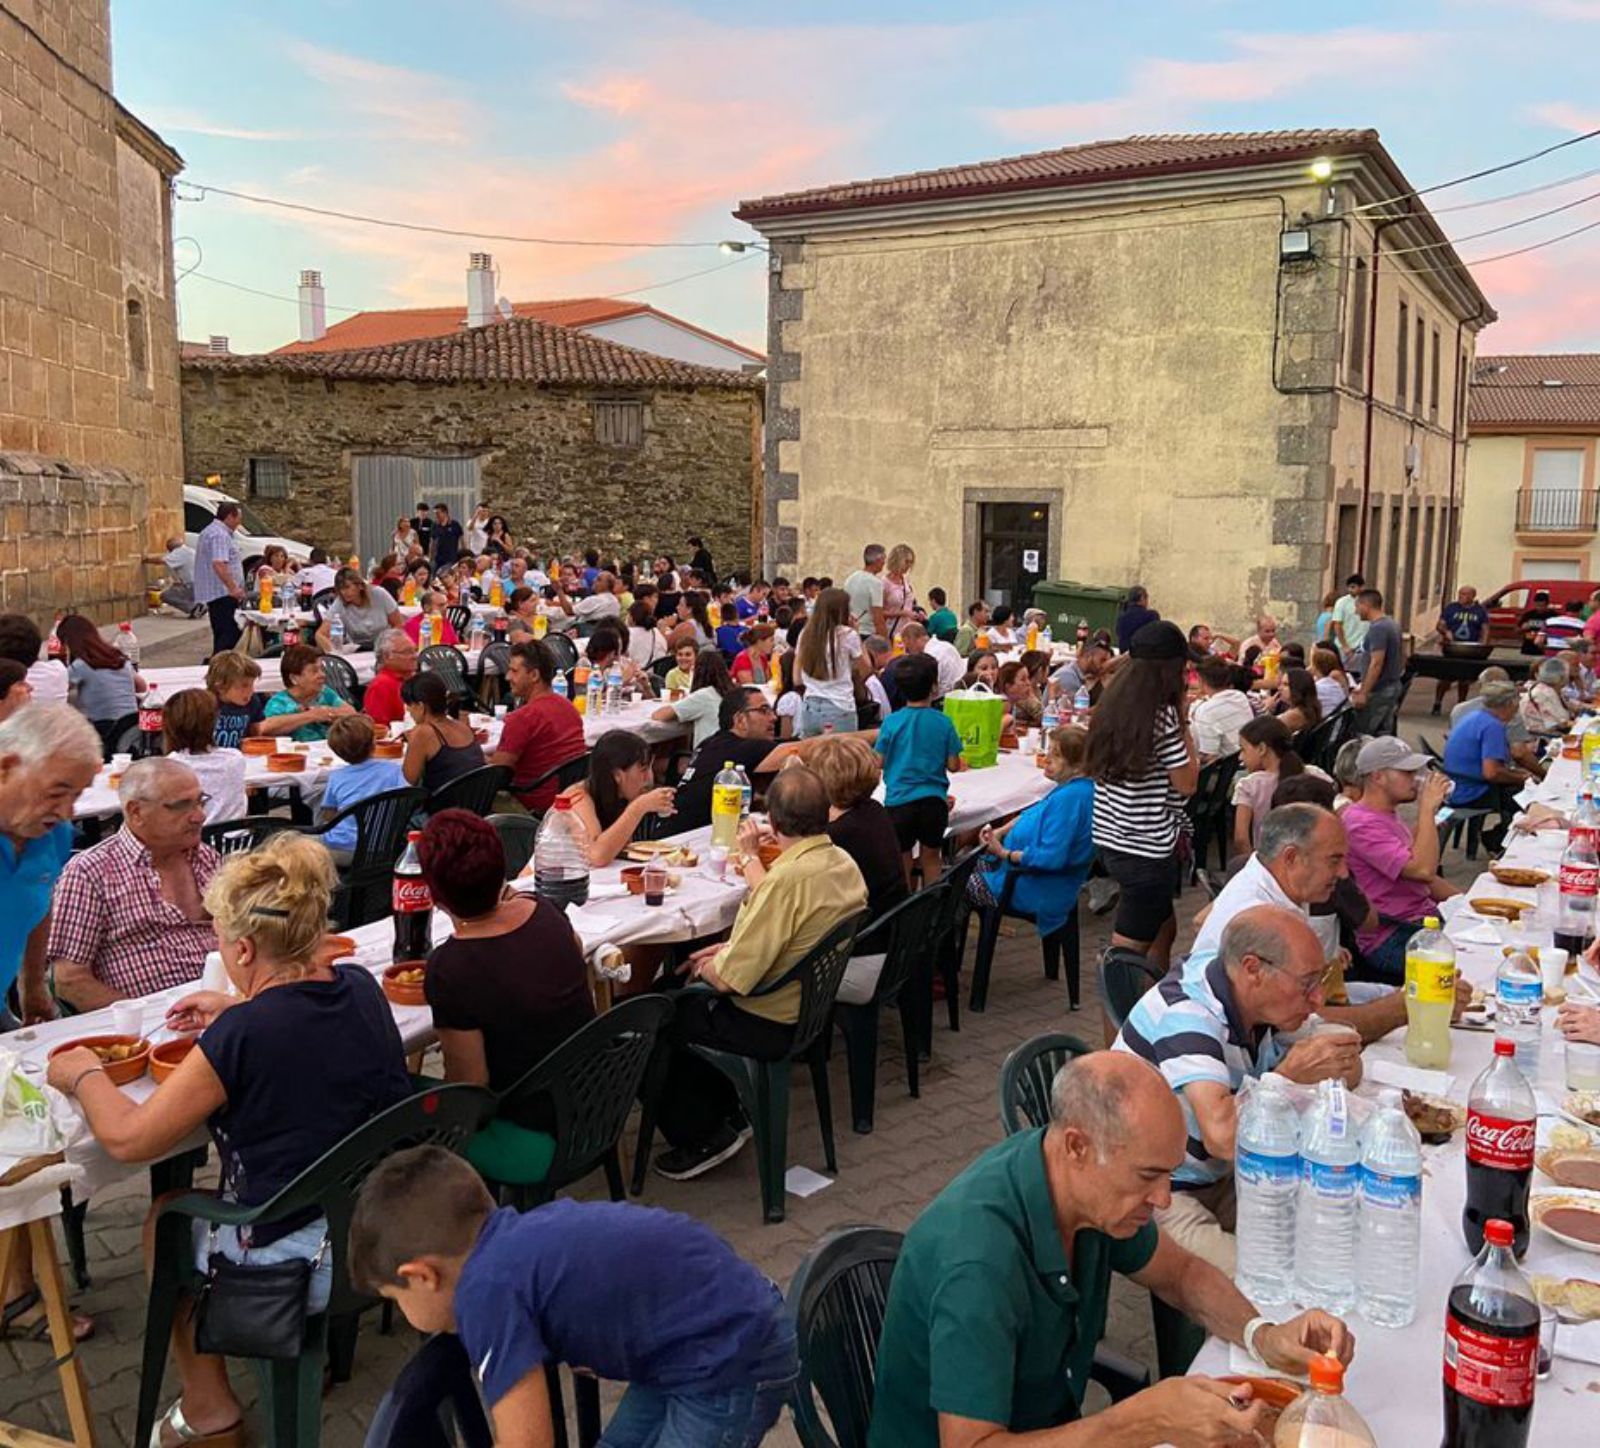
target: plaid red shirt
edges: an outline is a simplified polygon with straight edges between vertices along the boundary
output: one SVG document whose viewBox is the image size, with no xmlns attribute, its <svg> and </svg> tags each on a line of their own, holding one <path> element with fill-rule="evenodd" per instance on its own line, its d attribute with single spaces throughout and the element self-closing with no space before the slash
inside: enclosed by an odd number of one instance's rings
<svg viewBox="0 0 1600 1448">
<path fill-rule="evenodd" d="M 187 919 L 178 908 L 162 897 L 160 880 L 151 863 L 150 851 L 124 826 L 113 837 L 70 859 L 55 888 L 47 950 L 49 961 L 70 960 L 90 967 L 95 978 L 110 988 L 130 996 L 141 996 L 198 979 L 207 953 L 216 948 L 215 928 L 209 917 L 197 922 Z M 196 887 L 201 896 L 221 863 L 216 852 L 202 843 L 190 855 Z"/>
</svg>

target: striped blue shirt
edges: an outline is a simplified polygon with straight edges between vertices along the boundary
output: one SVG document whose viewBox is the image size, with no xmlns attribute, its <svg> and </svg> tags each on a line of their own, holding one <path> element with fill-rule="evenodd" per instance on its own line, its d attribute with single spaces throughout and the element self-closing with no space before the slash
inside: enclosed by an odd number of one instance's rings
<svg viewBox="0 0 1600 1448">
<path fill-rule="evenodd" d="M 1270 1027 L 1262 1026 L 1251 1032 L 1242 1024 L 1221 958 L 1214 958 L 1202 973 L 1187 977 L 1175 970 L 1149 990 L 1131 1010 L 1113 1047 L 1137 1055 L 1157 1066 L 1176 1095 L 1184 1114 L 1187 1136 L 1186 1160 L 1174 1175 L 1174 1186 L 1203 1187 L 1224 1179 L 1232 1169 L 1231 1163 L 1211 1156 L 1204 1144 L 1195 1113 L 1183 1089 L 1193 1082 L 1215 1082 L 1237 1095 L 1246 1077 L 1257 1077 L 1271 1070 L 1285 1054 Z"/>
<path fill-rule="evenodd" d="M 193 595 L 196 603 L 205 603 L 228 596 L 229 591 L 218 576 L 213 566 L 215 562 L 224 561 L 235 585 L 242 587 L 243 577 L 241 561 L 232 530 L 219 520 L 213 520 L 198 536 L 195 550 Z"/>
</svg>

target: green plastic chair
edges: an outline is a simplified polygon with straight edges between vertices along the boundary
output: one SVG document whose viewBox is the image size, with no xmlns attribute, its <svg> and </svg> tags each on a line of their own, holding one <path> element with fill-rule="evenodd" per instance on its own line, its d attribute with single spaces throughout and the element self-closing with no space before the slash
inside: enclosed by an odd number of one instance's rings
<svg viewBox="0 0 1600 1448">
<path fill-rule="evenodd" d="M 341 870 L 330 908 L 330 917 L 337 930 L 343 931 L 387 917 L 392 909 L 392 868 L 403 850 L 415 813 L 427 800 L 427 792 L 419 788 L 400 788 L 373 795 L 354 803 L 317 828 L 301 831 L 314 839 L 324 836 L 343 820 L 354 819 L 358 837 L 350 865 Z"/>
<path fill-rule="evenodd" d="M 445 684 L 454 704 L 468 703 L 474 694 L 468 679 L 468 664 L 465 655 L 455 645 L 435 644 L 422 650 L 418 657 L 419 671 L 437 674 Z"/>
<path fill-rule="evenodd" d="M 798 982 L 803 990 L 790 1058 L 770 1063 L 694 1044 L 689 1047 L 729 1077 L 754 1131 L 765 1221 L 773 1223 L 784 1221 L 791 1062 L 802 1058 L 810 1068 L 822 1135 L 826 1170 L 838 1173 L 827 1066 L 827 1032 L 838 989 L 847 965 L 860 919 L 853 916 L 835 927 L 783 977 L 751 993 L 752 1000 Z M 652 1071 L 653 1081 L 646 1091 L 632 1179 L 633 1195 L 642 1192 L 653 1140 L 661 1073 Z M 695 984 L 684 991 L 711 994 L 710 988 Z"/>
<path fill-rule="evenodd" d="M 578 1030 L 498 1097 L 495 1115 L 468 1144 L 465 1154 L 504 1203 L 523 1211 L 551 1200 L 557 1191 L 603 1166 L 613 1201 L 626 1200 L 617 1148 L 658 1040 L 674 1010 L 670 997 L 648 994 L 624 1001 Z M 555 1116 L 553 1134 L 526 1128 L 506 1118 L 507 1110 L 538 1099 L 549 1103 Z"/>
<path fill-rule="evenodd" d="M 506 877 L 508 881 L 516 879 L 532 858 L 540 820 L 537 816 L 526 814 L 497 813 L 487 816 L 488 822 L 497 830 L 506 859 Z"/>
<path fill-rule="evenodd" d="M 346 1261 L 349 1227 L 359 1189 L 375 1165 L 398 1149 L 431 1143 L 459 1153 L 494 1104 L 491 1092 L 476 1086 L 442 1085 L 396 1104 L 350 1134 L 264 1205 L 248 1209 L 210 1194 L 189 1193 L 164 1203 L 156 1220 L 154 1259 L 146 1318 L 139 1399 L 133 1442 L 148 1443 L 157 1416 L 171 1332 L 181 1294 L 198 1288 L 204 1277 L 195 1264 L 193 1222 L 240 1226 L 272 1223 L 312 1210 L 328 1218 L 333 1278 L 327 1311 L 308 1318 L 305 1345 L 299 1359 L 257 1363 L 262 1380 L 261 1400 L 268 1420 L 265 1440 L 278 1448 L 314 1448 L 320 1437 L 324 1364 L 342 1327 L 353 1353 L 353 1326 L 360 1313 L 375 1302 L 351 1284 Z"/>
</svg>

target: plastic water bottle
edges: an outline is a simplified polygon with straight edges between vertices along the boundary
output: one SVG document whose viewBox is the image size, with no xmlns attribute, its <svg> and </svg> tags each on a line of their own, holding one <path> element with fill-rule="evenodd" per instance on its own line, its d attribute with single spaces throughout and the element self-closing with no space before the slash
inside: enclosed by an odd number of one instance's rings
<svg viewBox="0 0 1600 1448">
<path fill-rule="evenodd" d="M 343 653 L 345 644 L 345 629 L 342 619 L 336 616 L 329 622 L 329 633 L 331 652 L 336 653 Z"/>
<path fill-rule="evenodd" d="M 1337 1357 L 1328 1353 L 1319 1353 L 1312 1358 L 1308 1366 L 1310 1389 L 1288 1406 L 1278 1421 L 1273 1440 L 1277 1448 L 1376 1448 L 1377 1440 L 1367 1423 L 1343 1394 L 1345 1367 Z"/>
<path fill-rule="evenodd" d="M 540 823 L 535 842 L 534 861 L 536 894 L 564 911 L 570 905 L 583 905 L 588 899 L 590 870 L 583 827 L 572 812 L 571 799 L 559 795 Z"/>
<path fill-rule="evenodd" d="M 1358 1273 L 1359 1311 L 1374 1326 L 1395 1328 L 1407 1326 L 1416 1315 L 1418 1266 L 1420 1252 L 1421 1138 L 1402 1108 L 1398 1091 L 1385 1091 L 1376 1114 L 1369 1122 L 1362 1143 L 1358 1215 Z"/>
<path fill-rule="evenodd" d="M 735 765 L 735 772 L 739 778 L 741 789 L 740 821 L 741 825 L 749 816 L 753 805 L 753 785 L 743 765 Z"/>
<path fill-rule="evenodd" d="M 604 708 L 606 713 L 615 713 L 621 709 L 624 682 L 620 661 L 613 661 L 606 674 Z"/>
<path fill-rule="evenodd" d="M 474 651 L 481 651 L 485 644 L 486 628 L 482 615 L 474 615 L 470 630 L 470 648 Z"/>
<path fill-rule="evenodd" d="M 1080 683 L 1074 697 L 1073 707 L 1075 718 L 1086 718 L 1092 709 L 1092 701 L 1090 692 L 1086 684 Z"/>
<path fill-rule="evenodd" d="M 604 698 L 602 680 L 598 670 L 592 670 L 589 674 L 585 692 L 585 710 L 588 716 L 595 717 L 602 712 L 604 705 Z"/>
<path fill-rule="evenodd" d="M 568 685 L 565 673 L 558 669 L 551 683 L 551 690 L 554 695 L 563 699 L 568 699 Z"/>
<path fill-rule="evenodd" d="M 1304 1121 L 1301 1136 L 1301 1170 L 1296 1213 L 1295 1298 L 1302 1306 L 1321 1308 L 1336 1315 L 1347 1314 L 1355 1299 L 1357 1211 L 1360 1170 L 1360 1144 L 1342 1080 L 1324 1080 L 1318 1084 L 1317 1096 Z"/>
<path fill-rule="evenodd" d="M 1515 1046 L 1515 1062 L 1532 1089 L 1537 1082 L 1540 1056 L 1540 1016 L 1543 994 L 1542 979 L 1539 967 L 1529 954 L 1520 949 L 1503 957 L 1496 978 L 1496 1037 L 1511 1040 Z"/>
<path fill-rule="evenodd" d="M 1280 1077 L 1270 1073 L 1255 1082 L 1240 1108 L 1235 1153 L 1237 1204 L 1237 1282 L 1244 1295 L 1257 1304 L 1270 1305 L 1291 1301 L 1294 1289 L 1296 1239 L 1295 1224 L 1300 1169 L 1298 1112 Z"/>
<path fill-rule="evenodd" d="M 431 616 L 424 614 L 421 619 L 419 626 L 418 645 L 419 653 L 433 645 L 433 624 Z"/>
<path fill-rule="evenodd" d="M 1049 700 L 1043 705 L 1041 720 L 1041 735 L 1043 741 L 1048 741 L 1049 737 L 1060 724 L 1061 720 L 1058 704 L 1053 700 Z"/>
<path fill-rule="evenodd" d="M 140 660 L 140 644 L 132 629 L 131 622 L 126 620 L 119 623 L 114 640 L 114 645 L 127 661 L 137 667 Z"/>
</svg>

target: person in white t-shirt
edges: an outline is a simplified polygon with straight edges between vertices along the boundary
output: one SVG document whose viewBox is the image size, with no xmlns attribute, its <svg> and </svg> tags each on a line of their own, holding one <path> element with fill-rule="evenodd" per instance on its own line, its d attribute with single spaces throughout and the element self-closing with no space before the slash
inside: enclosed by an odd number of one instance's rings
<svg viewBox="0 0 1600 1448">
<path fill-rule="evenodd" d="M 309 582 L 314 596 L 334 587 L 338 569 L 329 563 L 325 549 L 313 548 L 310 553 L 308 565 L 297 575 L 297 582 L 303 584 Z"/>
<path fill-rule="evenodd" d="M 205 824 L 246 818 L 245 757 L 239 749 L 216 746 L 214 741 L 218 708 L 217 697 L 207 688 L 180 689 L 167 700 L 163 712 L 164 741 L 167 757 L 180 760 L 194 771 L 206 800 Z"/>
<path fill-rule="evenodd" d="M 34 703 L 66 703 L 68 696 L 68 676 L 65 662 L 56 658 L 41 658 L 42 637 L 39 629 L 30 618 L 21 614 L 0 614 L 0 657 L 14 660 L 27 670 L 27 680 Z"/>
<path fill-rule="evenodd" d="M 479 502 L 471 519 L 467 522 L 464 532 L 464 542 L 467 551 L 475 557 L 484 551 L 488 538 L 488 533 L 491 516 L 489 505 Z"/>
<path fill-rule="evenodd" d="M 800 636 L 796 650 L 801 684 L 805 692 L 801 716 L 800 737 L 804 738 L 828 732 L 853 732 L 858 726 L 854 686 L 858 673 L 865 674 L 860 637 L 849 625 L 850 599 L 843 589 L 824 589 Z"/>
<path fill-rule="evenodd" d="M 951 643 L 932 637 L 923 624 L 913 622 L 902 626 L 900 636 L 907 654 L 926 653 L 935 663 L 938 669 L 938 677 L 933 696 L 936 701 L 958 687 L 966 674 L 967 664 Z"/>
<path fill-rule="evenodd" d="M 1189 709 L 1190 725 L 1198 752 L 1207 758 L 1235 754 L 1239 749 L 1239 730 L 1256 716 L 1247 696 L 1235 687 L 1233 681 L 1234 666 L 1221 657 L 1211 656 L 1201 661 L 1196 669 L 1202 696 Z"/>
</svg>

